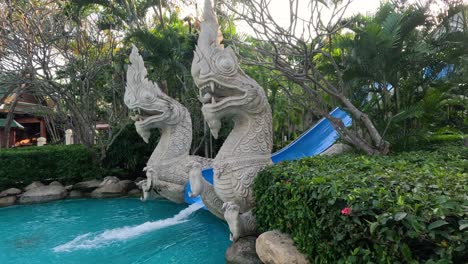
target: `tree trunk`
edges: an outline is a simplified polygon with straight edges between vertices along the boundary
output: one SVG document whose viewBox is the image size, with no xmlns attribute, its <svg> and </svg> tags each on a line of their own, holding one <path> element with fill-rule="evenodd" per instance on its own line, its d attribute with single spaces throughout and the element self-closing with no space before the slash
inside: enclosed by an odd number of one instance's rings
<svg viewBox="0 0 468 264">
<path fill-rule="evenodd" d="M 50 135 L 52 144 L 61 142 L 60 141 L 60 137 L 57 128 L 55 124 L 56 122 L 54 118 L 51 118 L 49 114 L 48 114 L 44 116 L 45 121 L 47 130 L 48 131 L 48 135 Z"/>
<path fill-rule="evenodd" d="M 128 121 L 122 124 L 117 132 L 118 133 L 112 133 L 112 137 L 109 141 L 109 143 L 101 148 L 101 153 L 100 160 L 101 162 L 106 158 L 107 152 L 119 136 L 125 129 L 129 123 Z"/>
<path fill-rule="evenodd" d="M 14 111 L 19 101 L 21 94 L 19 91 L 18 92 L 12 101 L 9 108 L 5 124 L 4 131 L 4 139 L 2 143 L 4 144 L 2 144 L 5 148 L 9 148 L 10 146 L 10 136 L 11 126 L 14 116 Z"/>
<path fill-rule="evenodd" d="M 360 120 L 365 127 L 370 136 L 372 140 L 373 144 L 376 148 L 372 153 L 367 153 L 372 155 L 381 154 L 385 155 L 389 153 L 390 144 L 382 138 L 380 134 L 370 119 L 367 114 L 366 114 L 361 111 L 356 107 L 344 96 L 340 94 L 338 97 L 340 100 L 350 112 L 354 120 Z M 358 145 L 361 145 L 364 140 L 360 139 Z M 346 133 L 349 135 L 355 133 Z M 358 137 L 352 137 L 356 140 Z M 344 130 L 349 131 L 348 128 Z M 367 152 L 369 150 L 363 149 Z"/>
<path fill-rule="evenodd" d="M 159 3 L 158 7 L 159 11 L 159 17 L 162 28 L 164 29 L 165 27 L 164 19 L 162 9 L 162 0 L 160 0 Z"/>
<path fill-rule="evenodd" d="M 94 123 L 90 122 L 87 121 L 82 115 L 80 111 L 75 108 L 75 106 L 71 106 L 69 103 L 69 108 L 72 113 L 73 113 L 74 121 L 75 124 L 73 125 L 77 134 L 77 135 L 81 142 L 85 147 L 90 148 L 94 145 L 94 134 L 92 130 L 94 130 Z"/>
</svg>

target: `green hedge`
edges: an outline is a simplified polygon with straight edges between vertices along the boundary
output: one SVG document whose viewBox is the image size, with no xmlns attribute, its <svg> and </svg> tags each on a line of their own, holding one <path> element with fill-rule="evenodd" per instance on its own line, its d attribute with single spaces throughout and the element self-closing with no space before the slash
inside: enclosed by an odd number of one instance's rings
<svg viewBox="0 0 468 264">
<path fill-rule="evenodd" d="M 256 215 L 260 231 L 279 229 L 291 235 L 299 249 L 307 254 L 312 263 L 464 263 L 468 258 L 468 199 L 467 148 L 451 146 L 433 151 L 420 151 L 401 153 L 397 155 L 377 157 L 352 155 L 329 157 L 320 156 L 268 167 L 259 174 L 254 183 L 254 191 L 256 199 Z"/>
<path fill-rule="evenodd" d="M 58 180 L 65 184 L 79 181 L 83 179 L 103 177 L 103 170 L 94 161 L 93 156 L 93 152 L 80 145 L 49 145 L 51 146 L 21 148 L 13 149 L 0 149 L 0 189 L 14 186 L 21 187 L 33 181 Z"/>
</svg>

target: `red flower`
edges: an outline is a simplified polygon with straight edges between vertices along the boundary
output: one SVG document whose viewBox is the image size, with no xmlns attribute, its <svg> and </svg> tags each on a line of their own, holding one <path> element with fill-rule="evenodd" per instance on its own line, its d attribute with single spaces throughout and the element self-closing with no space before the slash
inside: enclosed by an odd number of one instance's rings
<svg viewBox="0 0 468 264">
<path fill-rule="evenodd" d="M 347 207 L 346 207 L 342 209 L 341 212 L 342 215 L 350 215 L 351 213 L 351 208 Z"/>
</svg>

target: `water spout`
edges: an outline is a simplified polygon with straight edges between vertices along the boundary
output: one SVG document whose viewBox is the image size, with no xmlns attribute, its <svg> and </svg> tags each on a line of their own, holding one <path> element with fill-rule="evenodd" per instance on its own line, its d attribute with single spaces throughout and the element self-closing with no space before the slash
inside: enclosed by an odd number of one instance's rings
<svg viewBox="0 0 468 264">
<path fill-rule="evenodd" d="M 107 230 L 100 233 L 88 233 L 81 235 L 66 243 L 53 248 L 53 252 L 67 252 L 82 249 L 89 249 L 98 248 L 114 242 L 125 241 L 150 232 L 168 227 L 186 222 L 188 217 L 193 213 L 203 207 L 203 204 L 197 203 L 191 205 L 187 208 L 184 209 L 174 216 L 170 218 L 160 220 L 151 222 L 146 222 L 142 224 L 134 226 L 128 226 Z"/>
</svg>

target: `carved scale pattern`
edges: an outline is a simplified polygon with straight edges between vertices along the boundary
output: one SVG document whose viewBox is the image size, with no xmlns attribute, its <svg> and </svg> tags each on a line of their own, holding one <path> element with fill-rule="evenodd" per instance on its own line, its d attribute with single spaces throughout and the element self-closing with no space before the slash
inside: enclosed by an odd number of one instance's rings
<svg viewBox="0 0 468 264">
<path fill-rule="evenodd" d="M 258 114 L 238 116 L 233 131 L 220 151 L 213 164 L 215 176 L 214 183 L 214 188 L 218 196 L 224 201 L 233 201 L 240 206 L 241 212 L 245 212 L 253 207 L 253 198 L 252 189 L 253 181 L 258 172 L 267 165 L 271 164 L 272 132 L 271 112 L 268 105 L 263 105 L 264 110 Z M 237 133 L 238 126 L 241 126 L 243 133 Z M 244 125 L 247 121 L 248 127 Z"/>
</svg>

